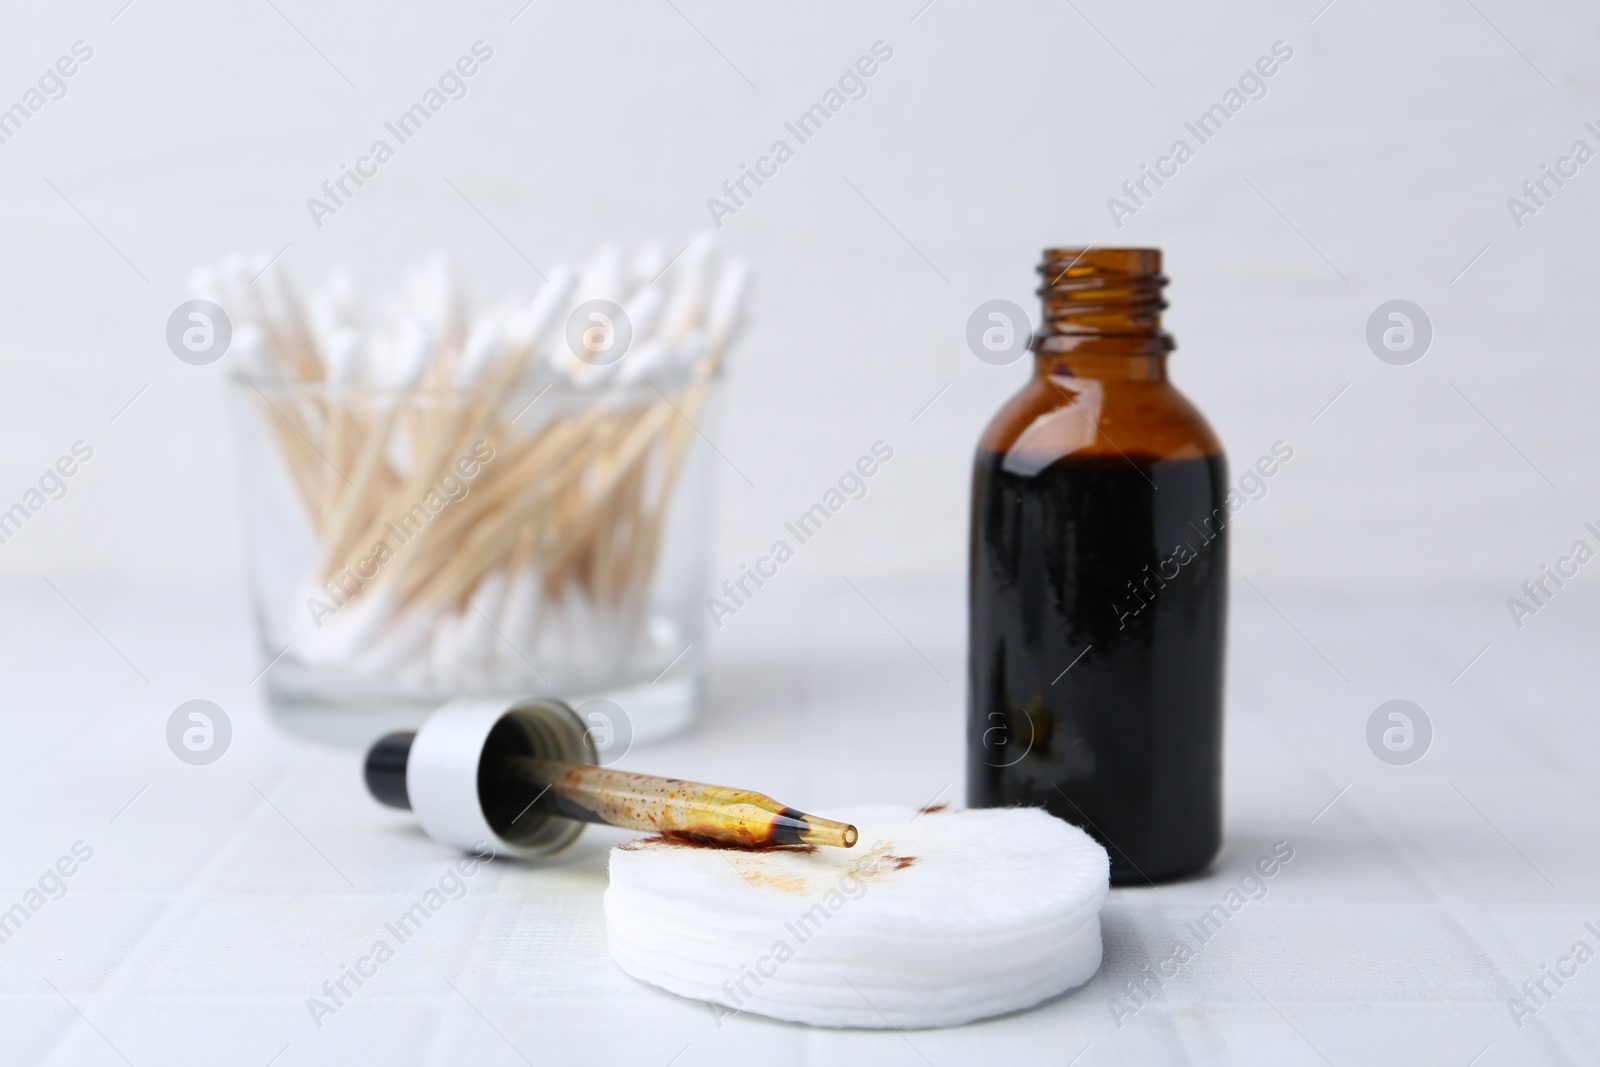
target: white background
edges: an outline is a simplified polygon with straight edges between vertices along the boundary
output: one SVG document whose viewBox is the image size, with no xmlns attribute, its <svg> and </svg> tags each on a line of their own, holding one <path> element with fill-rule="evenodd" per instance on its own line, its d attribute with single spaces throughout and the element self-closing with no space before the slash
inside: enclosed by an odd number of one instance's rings
<svg viewBox="0 0 1600 1067">
<path fill-rule="evenodd" d="M 1592 317 L 1598 160 L 1518 230 L 1505 201 L 1600 121 L 1595 59 L 1600 13 L 1576 2 L 1310 0 L 1291 4 L 795 4 L 468 2 L 422 8 L 302 0 L 97 0 L 93 5 L 9 5 L 0 15 L 0 108 L 81 39 L 95 56 L 0 153 L 0 509 L 81 438 L 95 456 L 0 552 L 0 909 L 81 838 L 96 856 L 0 953 L 0 1063 L 277 1063 L 959 1064 L 1336 1063 L 1594 1063 L 1600 1052 L 1600 981 L 1593 962 L 1523 1029 L 1506 1004 L 1599 920 L 1593 564 L 1519 632 L 1504 603 L 1600 518 Z M 732 357 L 718 422 L 716 574 L 752 560 L 878 438 L 896 457 L 717 638 L 701 726 L 624 766 L 755 787 L 819 812 L 856 802 L 961 799 L 968 464 L 979 430 L 1027 371 L 980 363 L 963 341 L 970 311 L 996 297 L 1035 307 L 1033 266 L 1045 244 L 1158 244 L 1167 251 L 1174 379 L 1210 415 L 1238 470 L 1284 440 L 1295 456 L 1234 522 L 1224 850 L 1207 876 L 1115 892 L 1105 912 L 1105 967 L 1086 988 L 1025 1013 L 934 1034 L 807 1031 L 750 1017 L 718 1030 L 706 1010 L 623 977 L 604 949 L 605 834 L 551 866 L 502 864 L 328 1026 L 315 1029 L 305 1002 L 455 858 L 364 795 L 357 754 L 289 738 L 264 715 L 240 574 L 239 493 L 224 402 L 225 365 L 182 365 L 162 337 L 192 268 L 236 250 L 274 251 L 305 282 L 347 262 L 371 291 L 392 288 L 404 263 L 444 247 L 481 297 L 521 288 L 602 241 L 684 243 L 724 180 L 758 157 L 878 39 L 895 57 L 721 232 L 759 271 L 750 328 Z M 1297 847 L 1295 864 L 1156 1002 L 1119 1030 L 1105 1005 L 1278 839 Z M 351 204 L 317 230 L 304 204 L 480 38 L 495 56 Z M 1120 231 L 1105 203 L 1280 39 L 1295 58 Z M 228 709 L 234 744 L 210 767 L 180 764 L 163 736 L 174 707 L 201 696 Z M 1366 348 L 1367 316 L 1394 297 L 1425 307 L 1436 338 L 1420 363 L 1393 368 Z M 1403 696 L 1432 717 L 1433 746 L 1410 767 L 1379 762 L 1365 739 L 1374 708 Z"/>
<path fill-rule="evenodd" d="M 1581 122 L 1599 117 L 1593 60 L 1600 16 L 1583 4 L 1447 0 L 1400 5 L 1341 0 L 1318 16 L 1318 4 L 997 4 L 743 6 L 661 1 L 595 6 L 521 1 L 419 6 L 155 0 L 11 8 L 0 36 L 0 101 L 10 103 L 79 38 L 96 54 L 0 154 L 0 376 L 0 501 L 9 504 L 77 438 L 93 444 L 96 459 L 0 555 L 0 575 L 228 580 L 241 551 L 220 365 L 186 367 L 164 348 L 163 327 L 193 268 L 235 250 L 275 250 L 303 283 L 347 262 L 370 293 L 393 287 L 403 263 L 443 247 L 483 298 L 534 283 L 530 267 L 580 259 L 600 240 L 681 242 L 710 221 L 705 202 L 881 38 L 895 57 L 721 232 L 760 271 L 749 330 L 734 356 L 715 440 L 724 454 L 715 542 L 719 575 L 756 555 L 874 439 L 890 441 L 897 459 L 797 565 L 793 573 L 962 580 L 970 452 L 981 427 L 1026 371 L 980 364 L 962 340 L 970 310 L 994 296 L 1035 308 L 1033 266 L 1047 243 L 1151 243 L 1167 250 L 1174 379 L 1210 416 L 1238 469 L 1284 439 L 1296 457 L 1237 521 L 1235 569 L 1265 589 L 1363 595 L 1471 586 L 1490 613 L 1600 516 L 1590 404 L 1600 373 L 1588 343 L 1599 164 L 1589 165 L 1518 231 L 1504 201 L 1581 137 L 1600 148 Z M 317 230 L 304 203 L 479 38 L 495 57 L 350 205 Z M 1158 156 L 1277 39 L 1295 56 L 1147 207 L 1116 230 L 1105 200 Z M 1435 324 L 1432 351 L 1409 368 L 1380 364 L 1363 341 L 1369 312 L 1396 296 L 1419 302 Z"/>
</svg>

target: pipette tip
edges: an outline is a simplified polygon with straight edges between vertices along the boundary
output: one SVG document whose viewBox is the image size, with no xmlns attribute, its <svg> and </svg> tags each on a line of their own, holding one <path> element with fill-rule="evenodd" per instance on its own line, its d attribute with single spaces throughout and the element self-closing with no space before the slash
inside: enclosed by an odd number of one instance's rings
<svg viewBox="0 0 1600 1067">
<path fill-rule="evenodd" d="M 847 848 L 853 847 L 857 842 L 859 834 L 856 828 L 852 825 L 809 815 L 803 815 L 802 820 L 807 826 L 801 837 L 802 843 Z"/>
</svg>

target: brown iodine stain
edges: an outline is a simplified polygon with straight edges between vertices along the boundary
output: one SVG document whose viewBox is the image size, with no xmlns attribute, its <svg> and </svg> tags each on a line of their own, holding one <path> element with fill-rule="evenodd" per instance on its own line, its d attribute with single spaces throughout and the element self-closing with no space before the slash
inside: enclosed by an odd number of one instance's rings
<svg viewBox="0 0 1600 1067">
<path fill-rule="evenodd" d="M 749 842 L 730 842 L 685 831 L 669 830 L 656 835 L 635 840 L 618 847 L 627 850 L 634 850 L 646 846 L 669 845 L 683 847 L 746 852 L 768 852 L 811 853 L 817 851 L 817 846 L 812 844 L 778 845 Z"/>
<path fill-rule="evenodd" d="M 913 865 L 916 861 L 916 857 L 910 856 L 900 856 L 886 855 L 885 860 L 893 864 L 895 870 L 903 870 Z"/>
<path fill-rule="evenodd" d="M 927 806 L 920 809 L 919 814 L 934 814 L 946 810 L 949 805 L 942 803 L 937 805 Z"/>
<path fill-rule="evenodd" d="M 736 862 L 735 867 L 744 879 L 753 886 L 766 887 L 796 895 L 807 895 L 810 891 L 810 887 L 804 878 L 779 874 L 761 869 L 748 870 Z"/>
</svg>

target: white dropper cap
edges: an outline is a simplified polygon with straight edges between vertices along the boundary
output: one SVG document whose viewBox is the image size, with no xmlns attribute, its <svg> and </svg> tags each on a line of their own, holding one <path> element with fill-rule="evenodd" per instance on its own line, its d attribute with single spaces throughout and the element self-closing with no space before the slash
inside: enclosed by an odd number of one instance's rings
<svg viewBox="0 0 1600 1067">
<path fill-rule="evenodd" d="M 430 838 L 466 851 L 480 851 L 486 843 L 497 851 L 526 859 L 544 858 L 566 848 L 581 834 L 584 823 L 536 811 L 496 805 L 480 791 L 480 769 L 493 761 L 519 756 L 583 764 L 597 763 L 597 754 L 584 722 L 569 705 L 553 698 L 458 698 L 430 714 L 419 731 L 390 734 L 372 745 L 365 762 L 365 780 L 374 797 L 388 806 L 411 809 Z"/>
</svg>

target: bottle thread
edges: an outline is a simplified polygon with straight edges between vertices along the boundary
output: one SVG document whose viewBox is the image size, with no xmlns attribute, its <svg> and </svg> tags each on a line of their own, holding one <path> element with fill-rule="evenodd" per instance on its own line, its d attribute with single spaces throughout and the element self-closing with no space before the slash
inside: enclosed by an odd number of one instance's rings
<svg viewBox="0 0 1600 1067">
<path fill-rule="evenodd" d="M 1077 353 L 1089 355 L 1165 356 L 1176 344 L 1161 328 L 1161 312 L 1168 306 L 1161 292 L 1169 281 L 1161 271 L 1161 252 L 1157 249 L 1099 247 L 1047 249 L 1038 268 L 1042 283 L 1037 292 L 1043 303 L 1042 323 L 1032 348 L 1039 357 Z"/>
</svg>

